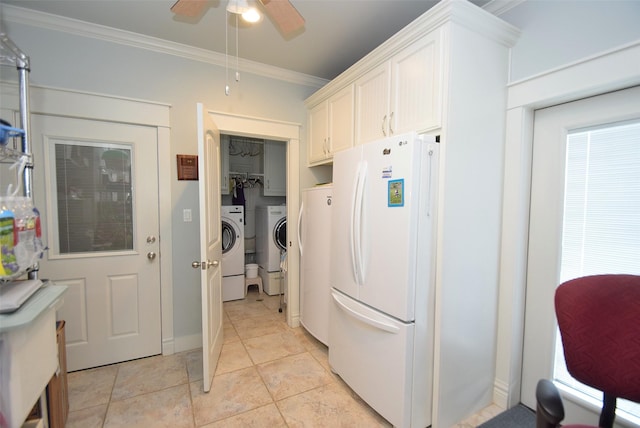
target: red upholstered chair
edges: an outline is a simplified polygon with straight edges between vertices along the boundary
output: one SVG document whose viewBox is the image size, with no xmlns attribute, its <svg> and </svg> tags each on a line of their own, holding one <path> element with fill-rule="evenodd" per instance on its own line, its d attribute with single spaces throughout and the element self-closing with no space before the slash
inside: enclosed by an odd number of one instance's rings
<svg viewBox="0 0 640 428">
<path fill-rule="evenodd" d="M 598 427 L 612 427 L 615 415 L 617 397 L 640 403 L 640 276 L 628 275 L 597 275 L 579 278 L 565 282 L 556 289 L 555 306 L 568 371 L 576 380 L 603 392 L 603 407 Z M 564 410 L 559 392 L 551 381 L 544 379 L 539 381 L 536 392 L 537 404 L 537 428 L 557 427 L 564 417 Z M 563 427 L 587 427 L 584 425 L 563 425 Z"/>
</svg>

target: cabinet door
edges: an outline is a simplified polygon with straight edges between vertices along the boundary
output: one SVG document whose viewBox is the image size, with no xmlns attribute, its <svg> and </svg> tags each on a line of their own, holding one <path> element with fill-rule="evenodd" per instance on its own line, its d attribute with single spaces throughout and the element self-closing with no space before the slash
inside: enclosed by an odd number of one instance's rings
<svg viewBox="0 0 640 428">
<path fill-rule="evenodd" d="M 420 132 L 439 127 L 441 114 L 440 44 L 439 29 L 425 36 L 394 56 L 391 60 L 392 74 L 391 102 L 389 134 L 398 134 L 410 131 Z"/>
<path fill-rule="evenodd" d="M 353 85 L 349 85 L 328 100 L 329 130 L 328 148 L 331 156 L 338 151 L 344 150 L 353 146 L 354 134 L 354 94 Z"/>
<path fill-rule="evenodd" d="M 221 194 L 226 195 L 230 194 L 229 177 L 229 140 L 228 136 L 221 136 L 220 149 L 221 176 L 220 189 L 221 187 Z"/>
<path fill-rule="evenodd" d="M 355 143 L 360 144 L 379 139 L 387 136 L 389 113 L 390 85 L 390 63 L 386 62 L 370 71 L 358 79 L 355 83 L 355 124 L 356 128 Z"/>
<path fill-rule="evenodd" d="M 308 163 L 311 164 L 324 161 L 327 157 L 327 153 L 328 149 L 327 145 L 328 131 L 328 104 L 326 100 L 310 110 L 308 119 L 309 127 Z"/>
<path fill-rule="evenodd" d="M 284 142 L 270 141 L 266 140 L 264 144 L 264 196 L 286 196 L 286 145 Z"/>
</svg>

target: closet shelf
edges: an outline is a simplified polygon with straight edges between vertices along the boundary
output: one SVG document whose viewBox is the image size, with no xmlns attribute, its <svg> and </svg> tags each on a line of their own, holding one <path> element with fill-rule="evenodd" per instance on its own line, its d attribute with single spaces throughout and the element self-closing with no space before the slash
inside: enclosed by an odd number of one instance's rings
<svg viewBox="0 0 640 428">
<path fill-rule="evenodd" d="M 254 173 L 240 172 L 236 172 L 230 171 L 228 175 L 232 178 L 239 178 L 258 177 L 264 177 L 264 173 Z"/>
</svg>

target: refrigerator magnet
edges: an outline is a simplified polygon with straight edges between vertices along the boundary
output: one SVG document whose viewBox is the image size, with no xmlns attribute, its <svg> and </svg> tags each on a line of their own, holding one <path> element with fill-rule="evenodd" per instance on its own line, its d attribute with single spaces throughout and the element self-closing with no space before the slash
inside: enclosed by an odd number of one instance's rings
<svg viewBox="0 0 640 428">
<path fill-rule="evenodd" d="M 398 179 L 394 180 L 388 180 L 388 207 L 400 207 L 404 206 L 404 179 Z"/>
</svg>

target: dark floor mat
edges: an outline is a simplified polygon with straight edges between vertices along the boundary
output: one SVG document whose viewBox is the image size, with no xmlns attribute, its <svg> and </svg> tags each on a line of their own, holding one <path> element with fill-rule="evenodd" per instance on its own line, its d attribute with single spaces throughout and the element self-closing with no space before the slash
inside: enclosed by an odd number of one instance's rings
<svg viewBox="0 0 640 428">
<path fill-rule="evenodd" d="M 478 426 L 478 428 L 535 428 L 536 423 L 535 412 L 523 405 L 518 405 L 500 414 L 486 422 Z"/>
</svg>

